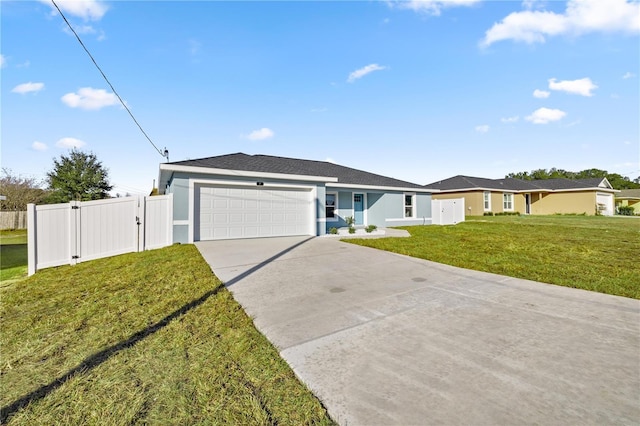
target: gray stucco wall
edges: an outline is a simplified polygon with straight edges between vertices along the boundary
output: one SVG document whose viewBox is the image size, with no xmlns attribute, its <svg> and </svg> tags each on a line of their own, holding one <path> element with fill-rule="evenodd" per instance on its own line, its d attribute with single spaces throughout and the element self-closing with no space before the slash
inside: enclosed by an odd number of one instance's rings
<svg viewBox="0 0 640 426">
<path fill-rule="evenodd" d="M 173 227 L 174 237 L 174 242 L 187 243 L 189 240 L 189 224 L 176 224 L 175 221 L 188 221 L 189 217 L 189 179 L 195 179 L 206 181 L 217 181 L 242 182 L 251 185 L 256 185 L 257 180 L 263 182 L 265 186 L 272 184 L 297 186 L 296 185 L 312 186 L 316 188 L 316 197 L 313 201 L 315 206 L 311 207 L 316 214 L 316 218 L 324 218 L 325 214 L 324 206 L 325 194 L 324 183 L 287 180 L 269 179 L 250 177 L 221 176 L 216 175 L 175 172 L 165 193 L 174 193 L 174 223 Z M 316 231 L 316 235 L 323 235 L 326 231 L 323 221 L 315 221 L 314 228 Z"/>
<path fill-rule="evenodd" d="M 353 215 L 353 193 L 361 193 L 366 194 L 366 221 L 365 225 L 375 225 L 379 227 L 404 226 L 431 224 L 431 194 L 421 193 L 416 194 L 416 218 L 410 219 L 404 219 L 404 192 L 385 192 L 379 191 L 371 192 L 360 189 L 356 189 L 342 188 L 338 189 L 328 186 L 326 192 L 338 192 L 338 205 L 337 214 L 340 219 L 336 222 L 326 221 L 326 227 L 327 231 L 333 227 L 339 228 L 347 226 L 345 218 Z"/>
<path fill-rule="evenodd" d="M 315 200 L 316 218 L 316 235 L 322 235 L 326 234 L 327 228 L 325 225 L 326 214 L 325 205 L 326 190 L 324 186 L 317 186 L 317 195 Z"/>
<path fill-rule="evenodd" d="M 337 188 L 325 187 L 323 183 L 240 177 L 182 173 L 177 172 L 173 175 L 166 192 L 174 194 L 174 224 L 173 229 L 175 242 L 187 243 L 189 239 L 189 226 L 187 222 L 189 218 L 189 179 L 241 182 L 254 185 L 258 179 L 267 185 L 271 183 L 283 185 L 297 185 L 314 186 L 316 190 L 316 195 L 313 208 L 316 214 L 315 225 L 316 235 L 323 235 L 332 227 L 338 228 L 347 226 L 345 218 L 353 215 L 353 193 L 359 193 L 366 194 L 366 225 L 374 225 L 382 227 L 431 224 L 431 194 L 416 193 L 416 219 L 404 219 L 404 192 L 365 191 L 361 189 Z M 326 192 L 338 192 L 338 207 L 336 211 L 339 221 L 326 221 L 325 214 L 325 202 Z"/>
</svg>

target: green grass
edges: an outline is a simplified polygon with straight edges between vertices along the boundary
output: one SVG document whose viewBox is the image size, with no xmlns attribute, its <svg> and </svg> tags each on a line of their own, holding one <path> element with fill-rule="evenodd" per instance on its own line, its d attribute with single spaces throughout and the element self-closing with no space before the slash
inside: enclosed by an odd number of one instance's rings
<svg viewBox="0 0 640 426">
<path fill-rule="evenodd" d="M 405 227 L 411 234 L 411 238 L 389 238 L 374 240 L 344 240 L 350 243 L 367 246 L 465 268 L 633 298 L 640 299 L 640 219 L 633 218 L 582 216 L 502 216 L 467 218 L 466 222 L 453 226 L 425 226 Z"/>
<path fill-rule="evenodd" d="M 217 279 L 193 245 L 176 245 L 162 249 L 124 255 L 68 266 L 42 270 L 33 276 L 4 286 L 0 292 L 2 303 L 0 307 L 0 396 L 3 418 L 8 418 L 7 424 L 94 424 L 98 425 L 159 424 L 333 424 L 321 404 L 297 378 L 272 345 L 255 329 L 251 320 Z"/>
<path fill-rule="evenodd" d="M 27 276 L 27 230 L 4 230 L 0 232 L 0 282 L 23 278 Z"/>
</svg>

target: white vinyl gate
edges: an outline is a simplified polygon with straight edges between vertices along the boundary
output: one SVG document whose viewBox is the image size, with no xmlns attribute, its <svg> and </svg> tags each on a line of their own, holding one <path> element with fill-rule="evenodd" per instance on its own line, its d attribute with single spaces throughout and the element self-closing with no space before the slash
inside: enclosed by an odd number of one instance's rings
<svg viewBox="0 0 640 426">
<path fill-rule="evenodd" d="M 432 200 L 432 224 L 439 225 L 450 225 L 465 221 L 465 207 L 464 198 L 459 199 L 437 200 Z"/>
<path fill-rule="evenodd" d="M 49 205 L 28 204 L 28 271 L 30 276 L 39 269 L 67 264 L 73 264 L 94 259 L 167 246 L 173 243 L 173 233 L 172 229 L 173 213 L 172 194 L 150 197 L 130 197 Z"/>
</svg>

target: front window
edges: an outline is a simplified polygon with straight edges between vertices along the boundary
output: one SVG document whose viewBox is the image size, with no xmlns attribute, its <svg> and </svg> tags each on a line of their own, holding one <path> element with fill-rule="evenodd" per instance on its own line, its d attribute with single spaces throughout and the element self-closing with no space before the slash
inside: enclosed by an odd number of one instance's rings
<svg viewBox="0 0 640 426">
<path fill-rule="evenodd" d="M 503 196 L 503 210 L 506 211 L 512 211 L 513 209 L 513 194 L 511 193 L 504 193 Z"/>
<path fill-rule="evenodd" d="M 484 198 L 484 211 L 491 211 L 491 194 L 489 191 L 485 191 L 483 196 Z"/>
<path fill-rule="evenodd" d="M 326 193 L 325 210 L 326 215 L 326 219 L 330 221 L 337 220 L 336 214 L 337 204 L 337 193 Z"/>
<path fill-rule="evenodd" d="M 415 194 L 405 194 L 404 197 L 404 217 L 407 218 L 412 218 L 415 216 L 414 212 L 415 200 Z"/>
</svg>

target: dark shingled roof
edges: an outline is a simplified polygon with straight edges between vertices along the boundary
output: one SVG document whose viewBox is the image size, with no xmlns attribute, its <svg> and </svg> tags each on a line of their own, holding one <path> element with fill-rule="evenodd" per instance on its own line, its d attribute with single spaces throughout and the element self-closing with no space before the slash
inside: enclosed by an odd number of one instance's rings
<svg viewBox="0 0 640 426">
<path fill-rule="evenodd" d="M 625 198 L 640 199 L 640 189 L 625 189 L 620 191 L 620 193 L 616 195 L 616 198 Z"/>
<path fill-rule="evenodd" d="M 528 189 L 535 190 L 540 189 L 530 182 L 518 179 L 511 178 L 501 179 L 491 179 L 474 177 L 458 175 L 451 178 L 425 185 L 425 187 L 432 189 L 437 189 L 442 191 L 477 188 L 516 191 Z"/>
<path fill-rule="evenodd" d="M 424 186 L 355 169 L 328 162 L 263 155 L 249 155 L 242 153 L 224 155 L 191 160 L 172 162 L 167 164 L 186 166 L 256 172 L 328 177 L 337 178 L 339 183 L 372 186 L 381 186 L 419 189 L 424 190 Z"/>
<path fill-rule="evenodd" d="M 452 191 L 466 189 L 487 189 L 513 191 L 563 190 L 593 188 L 598 187 L 604 178 L 594 178 L 575 180 L 561 178 L 555 179 L 533 180 L 530 181 L 526 180 L 511 178 L 499 179 L 491 179 L 463 176 L 459 175 L 451 178 L 425 185 L 426 188 L 437 189 L 443 191 Z"/>
</svg>

